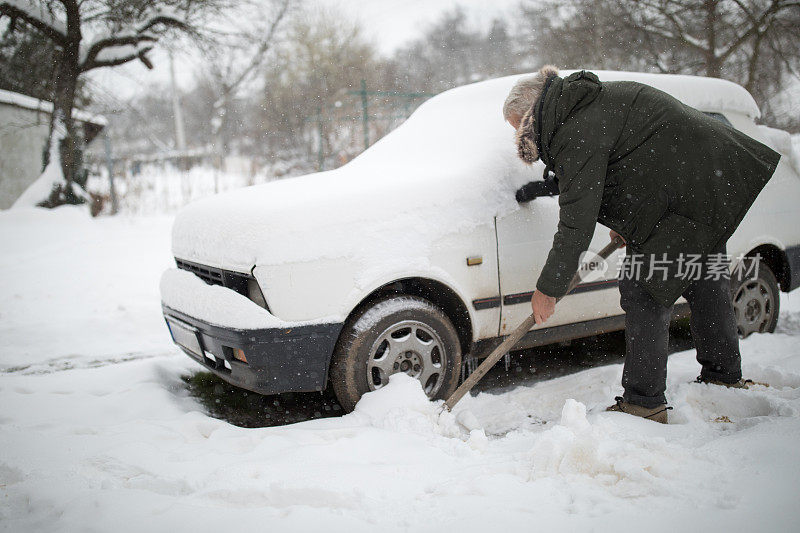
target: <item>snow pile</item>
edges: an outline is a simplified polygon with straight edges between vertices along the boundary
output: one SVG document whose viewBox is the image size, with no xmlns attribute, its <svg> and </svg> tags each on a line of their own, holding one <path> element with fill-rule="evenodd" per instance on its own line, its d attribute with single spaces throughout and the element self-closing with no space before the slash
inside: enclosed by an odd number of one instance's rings
<svg viewBox="0 0 800 533">
<path fill-rule="evenodd" d="M 203 369 L 172 344 L 160 313 L 158 278 L 171 261 L 167 239 L 169 219 L 90 218 L 77 207 L 53 210 L 17 210 L 0 213 L 0 295 L 0 405 L 0 528 L 12 531 L 165 531 L 270 528 L 283 531 L 418 531 L 442 527 L 468 531 L 531 529 L 589 531 L 737 530 L 750 523 L 765 531 L 792 531 L 800 519 L 798 442 L 800 437 L 800 292 L 782 295 L 779 333 L 752 336 L 741 343 L 745 376 L 771 385 L 744 391 L 691 383 L 699 370 L 693 350 L 670 355 L 667 395 L 673 408 L 669 426 L 603 410 L 620 391 L 621 364 L 597 367 L 548 381 L 518 379 L 516 388 L 465 397 L 453 413 L 439 414 L 441 402 L 427 402 L 418 383 L 400 373 L 386 387 L 365 395 L 353 414 L 272 428 L 244 429 L 213 418 L 187 392 L 181 377 Z"/>
<path fill-rule="evenodd" d="M 454 416 L 442 408 L 442 402 L 431 402 L 425 394 L 419 381 L 403 373 L 399 373 L 391 376 L 388 384 L 380 389 L 364 395 L 357 405 L 352 416 L 370 426 L 395 432 L 429 435 L 441 435 L 447 437 L 460 437 L 461 433 Z"/>
<path fill-rule="evenodd" d="M 648 421 L 626 420 L 627 424 L 618 425 L 613 420 L 603 419 L 591 424 L 587 418 L 585 405 L 569 398 L 563 408 L 560 424 L 544 433 L 534 446 L 532 454 L 532 480 L 555 475 L 569 479 L 584 476 L 593 478 L 602 484 L 611 487 L 622 496 L 641 496 L 654 491 L 652 485 L 661 477 L 669 476 L 674 472 L 676 461 L 686 461 L 691 459 L 690 455 L 669 445 L 659 433 L 667 432 Z M 609 418 L 628 415 L 606 415 Z"/>
<path fill-rule="evenodd" d="M 448 448 L 458 447 L 455 443 L 444 444 L 440 438 L 455 439 L 466 442 L 474 450 L 481 452 L 487 449 L 489 441 L 479 421 L 472 412 L 457 406 L 456 411 L 452 413 L 445 408 L 443 401 L 431 402 L 425 394 L 419 381 L 403 373 L 391 375 L 388 385 L 382 388 L 364 395 L 357 405 L 353 413 L 348 415 L 369 426 L 394 432 L 419 434 Z"/>
<path fill-rule="evenodd" d="M 48 163 L 41 175 L 18 197 L 12 205 L 12 209 L 34 207 L 41 202 L 47 199 L 55 187 L 60 184 L 65 185 L 65 180 L 61 165 L 60 148 L 61 142 L 66 136 L 66 128 L 60 117 L 54 123 L 48 151 Z M 73 190 L 78 191 L 78 187 L 73 186 Z"/>
<path fill-rule="evenodd" d="M 782 417 L 800 417 L 800 405 L 797 401 L 799 397 L 794 390 L 800 383 L 800 376 L 773 369 L 771 371 L 763 369 L 758 379 L 770 384 L 769 388 L 756 385 L 744 396 L 741 391 L 733 390 L 709 390 L 707 385 L 705 389 L 701 386 L 694 387 L 687 392 L 685 399 L 693 407 L 696 414 L 705 419 L 716 419 L 720 410 L 724 409 L 725 422 L 735 423 L 744 422 L 748 425 L 758 422 L 761 417 L 777 416 Z M 714 402 L 709 405 L 708 401 L 710 392 L 714 393 Z M 767 380 L 764 376 L 770 376 L 772 380 Z M 787 383 L 790 390 L 787 395 Z"/>
<path fill-rule="evenodd" d="M 757 126 L 759 131 L 765 138 L 770 146 L 782 155 L 784 160 L 782 163 L 786 163 L 792 166 L 795 172 L 800 175 L 800 150 L 795 149 L 792 136 L 786 131 L 762 125 Z"/>
</svg>

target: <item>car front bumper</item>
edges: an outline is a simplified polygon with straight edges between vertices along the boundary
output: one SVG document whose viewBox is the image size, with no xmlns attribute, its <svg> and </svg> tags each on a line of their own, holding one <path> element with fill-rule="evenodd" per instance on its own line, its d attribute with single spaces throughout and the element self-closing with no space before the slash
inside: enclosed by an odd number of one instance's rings
<svg viewBox="0 0 800 533">
<path fill-rule="evenodd" d="M 342 327 L 341 323 L 316 324 L 263 329 L 238 329 L 218 326 L 193 317 L 162 304 L 163 313 L 174 342 L 188 355 L 215 374 L 233 385 L 261 394 L 320 391 L 326 387 L 328 367 L 332 353 Z M 242 362 L 233 356 L 236 349 L 244 351 L 247 362 Z"/>
</svg>

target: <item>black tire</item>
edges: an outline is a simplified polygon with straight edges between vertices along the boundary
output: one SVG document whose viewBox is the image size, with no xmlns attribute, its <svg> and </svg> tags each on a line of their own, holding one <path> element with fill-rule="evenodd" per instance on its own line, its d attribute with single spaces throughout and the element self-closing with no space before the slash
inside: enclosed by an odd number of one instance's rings
<svg viewBox="0 0 800 533">
<path fill-rule="evenodd" d="M 445 399 L 455 390 L 459 379 L 462 355 L 458 335 L 451 321 L 443 311 L 427 300 L 419 297 L 402 295 L 390 297 L 377 301 L 347 321 L 333 355 L 330 373 L 331 384 L 339 402 L 346 411 L 351 412 L 363 394 L 387 384 L 390 373 L 403 371 L 418 378 L 427 377 L 427 382 L 422 385 L 431 399 Z M 405 327 L 410 337 L 405 337 Z M 388 372 L 382 366 L 390 367 Z M 432 342 L 433 348 L 427 348 Z"/>
<path fill-rule="evenodd" d="M 757 265 L 757 275 L 753 275 L 756 265 L 756 258 L 746 257 L 736 270 L 731 278 L 731 292 L 739 336 L 744 338 L 755 332 L 764 333 L 773 333 L 777 324 L 780 308 L 779 286 L 774 274 L 764 261 L 759 261 Z"/>
</svg>

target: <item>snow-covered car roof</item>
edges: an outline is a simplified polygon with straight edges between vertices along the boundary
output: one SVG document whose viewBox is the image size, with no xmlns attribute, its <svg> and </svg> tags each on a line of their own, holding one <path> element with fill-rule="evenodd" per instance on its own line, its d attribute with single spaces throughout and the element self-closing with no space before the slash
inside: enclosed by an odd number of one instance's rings
<svg viewBox="0 0 800 533">
<path fill-rule="evenodd" d="M 249 270 L 254 264 L 314 260 L 321 257 L 356 256 L 368 264 L 378 255 L 387 257 L 386 265 L 395 265 L 400 259 L 427 258 L 434 243 L 450 234 L 466 231 L 519 208 L 513 194 L 519 186 L 542 175 L 542 163 L 527 166 L 517 158 L 513 129 L 502 119 L 502 103 L 519 76 L 508 76 L 455 88 L 424 102 L 407 121 L 349 163 L 338 169 L 241 189 L 196 202 L 177 216 L 173 233 L 173 251 L 177 257 L 222 268 Z M 757 117 L 758 110 L 751 96 L 741 86 L 722 80 L 685 76 L 595 71 L 602 80 L 633 80 L 651 84 L 706 112 L 735 111 Z"/>
<path fill-rule="evenodd" d="M 515 156 L 509 159 L 508 155 L 516 153 L 512 140 L 515 132 L 502 120 L 502 104 L 517 80 L 531 74 L 522 74 L 484 81 L 451 89 L 427 101 L 400 127 L 345 167 L 380 166 L 389 162 L 404 167 L 448 170 L 483 169 L 488 166 L 496 173 L 503 174 L 512 170 L 508 165 L 516 166 Z M 702 111 L 719 113 L 736 112 L 752 118 L 760 117 L 760 112 L 755 101 L 746 89 L 728 80 L 685 75 L 656 74 L 595 70 L 601 81 L 635 81 L 653 86 Z M 576 71 L 566 70 L 559 73 L 565 77 Z"/>
<path fill-rule="evenodd" d="M 745 88 L 731 81 L 715 78 L 686 75 L 647 73 L 617 71 L 591 70 L 598 76 L 601 81 L 635 81 L 655 87 L 673 96 L 688 105 L 705 112 L 715 112 L 719 113 L 732 112 L 740 113 L 754 119 L 760 117 L 760 111 L 754 99 Z M 561 75 L 566 76 L 575 71 L 561 71 Z"/>
</svg>

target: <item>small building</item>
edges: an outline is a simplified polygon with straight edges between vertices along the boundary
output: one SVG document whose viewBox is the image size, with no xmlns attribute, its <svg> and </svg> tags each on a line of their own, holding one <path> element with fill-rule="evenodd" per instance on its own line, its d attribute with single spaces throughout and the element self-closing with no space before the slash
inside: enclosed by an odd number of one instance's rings
<svg viewBox="0 0 800 533">
<path fill-rule="evenodd" d="M 49 131 L 52 103 L 5 90 L 0 90 L 0 209 L 6 209 L 41 175 L 43 163 L 43 155 Z M 78 110 L 73 110 L 73 117 L 87 144 L 93 140 L 106 125 L 106 118 Z"/>
</svg>

